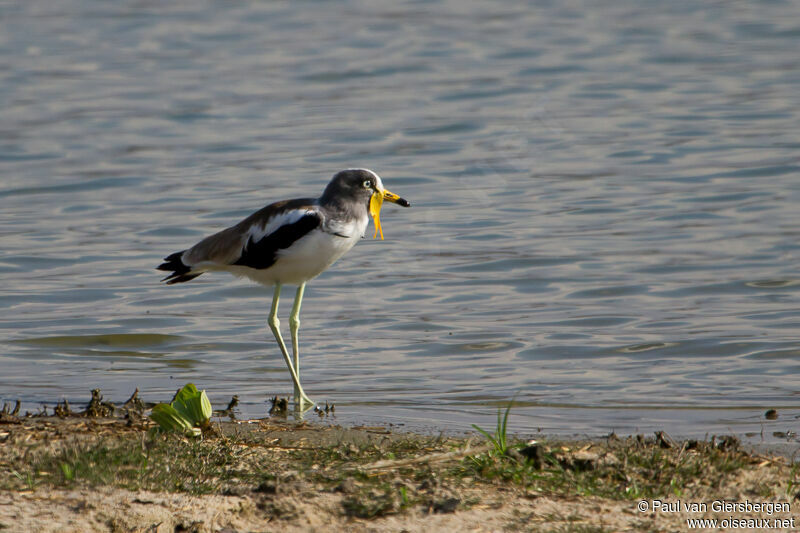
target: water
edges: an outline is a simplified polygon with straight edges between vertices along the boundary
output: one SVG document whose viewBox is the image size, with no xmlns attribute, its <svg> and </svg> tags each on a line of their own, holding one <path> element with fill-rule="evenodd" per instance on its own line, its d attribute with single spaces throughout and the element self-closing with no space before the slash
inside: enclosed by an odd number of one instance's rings
<svg viewBox="0 0 800 533">
<path fill-rule="evenodd" d="M 271 292 L 221 273 L 180 286 L 162 287 L 154 267 L 168 255 L 278 199 L 318 194 L 336 169 L 361 165 L 380 172 L 388 188 L 413 202 L 412 210 L 383 208 L 384 241 L 365 240 L 307 288 L 301 320 L 302 378 L 310 397 L 337 404 L 337 423 L 398 423 L 417 430 L 466 430 L 472 422 L 491 427 L 498 406 L 518 396 L 509 424 L 517 431 L 592 435 L 664 429 L 678 435 L 758 432 L 758 439 L 795 427 L 800 410 L 800 227 L 800 10 L 795 2 L 538 2 L 523 7 L 513 2 L 332 3 L 116 2 L 33 0 L 0 6 L 0 401 L 22 400 L 29 411 L 62 398 L 80 404 L 95 386 L 117 402 L 139 387 L 146 399 L 164 399 L 188 380 L 200 385 L 220 407 L 238 393 L 242 416 L 264 416 L 267 395 L 291 393 L 289 376 L 265 325 Z M 778 421 L 764 421 L 765 409 L 778 408 Z M 292 291 L 281 305 L 286 326 Z"/>
</svg>

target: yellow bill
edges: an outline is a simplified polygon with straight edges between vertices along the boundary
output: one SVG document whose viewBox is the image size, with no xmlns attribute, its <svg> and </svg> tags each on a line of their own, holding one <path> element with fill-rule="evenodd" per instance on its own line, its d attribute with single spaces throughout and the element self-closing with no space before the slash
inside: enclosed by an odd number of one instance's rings
<svg viewBox="0 0 800 533">
<path fill-rule="evenodd" d="M 373 238 L 376 238 L 379 234 L 382 241 L 384 238 L 381 227 L 379 214 L 384 200 L 387 200 L 405 207 L 410 207 L 410 203 L 397 195 L 387 190 L 384 189 L 380 191 L 376 191 L 371 195 L 369 206 L 369 213 L 373 218 L 375 226 L 375 233 Z"/>
</svg>

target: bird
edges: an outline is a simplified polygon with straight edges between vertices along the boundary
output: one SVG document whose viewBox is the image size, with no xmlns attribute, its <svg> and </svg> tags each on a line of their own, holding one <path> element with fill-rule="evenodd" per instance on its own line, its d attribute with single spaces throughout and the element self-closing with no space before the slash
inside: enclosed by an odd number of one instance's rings
<svg viewBox="0 0 800 533">
<path fill-rule="evenodd" d="M 364 236 L 371 216 L 375 226 L 374 238 L 383 236 L 379 213 L 384 200 L 406 207 L 412 206 L 409 202 L 386 189 L 377 173 L 365 168 L 349 168 L 336 173 L 318 198 L 303 198 L 279 201 L 266 206 L 234 225 L 201 240 L 191 247 L 167 256 L 156 270 L 171 272 L 162 281 L 169 285 L 187 282 L 207 272 L 226 271 L 265 286 L 273 286 L 273 297 L 268 323 L 287 366 L 294 386 L 293 401 L 302 410 L 315 403 L 304 392 L 300 382 L 298 333 L 300 324 L 299 314 L 306 284 L 329 268 Z M 289 320 L 293 357 L 290 357 L 280 331 L 278 312 L 281 289 L 284 284 L 298 286 Z"/>
</svg>

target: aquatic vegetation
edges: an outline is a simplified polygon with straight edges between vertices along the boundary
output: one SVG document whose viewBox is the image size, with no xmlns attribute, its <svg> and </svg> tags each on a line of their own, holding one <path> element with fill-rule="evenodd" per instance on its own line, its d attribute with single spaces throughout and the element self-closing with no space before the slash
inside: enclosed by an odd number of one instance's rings
<svg viewBox="0 0 800 533">
<path fill-rule="evenodd" d="M 208 426 L 212 410 L 210 402 L 204 390 L 199 392 L 194 384 L 190 383 L 180 389 L 170 404 L 160 403 L 153 407 L 150 418 L 157 423 L 162 431 L 178 432 L 193 436 L 200 436 L 203 428 Z"/>
</svg>

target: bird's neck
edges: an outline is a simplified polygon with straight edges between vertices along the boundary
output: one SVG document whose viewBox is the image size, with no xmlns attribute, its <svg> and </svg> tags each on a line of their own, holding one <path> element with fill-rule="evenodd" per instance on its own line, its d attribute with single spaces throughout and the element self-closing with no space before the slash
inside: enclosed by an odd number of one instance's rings
<svg viewBox="0 0 800 533">
<path fill-rule="evenodd" d="M 321 207 L 325 210 L 327 215 L 332 218 L 343 221 L 347 221 L 367 219 L 368 215 L 368 206 L 365 204 L 341 201 L 334 198 L 327 202 L 322 203 Z"/>
</svg>

